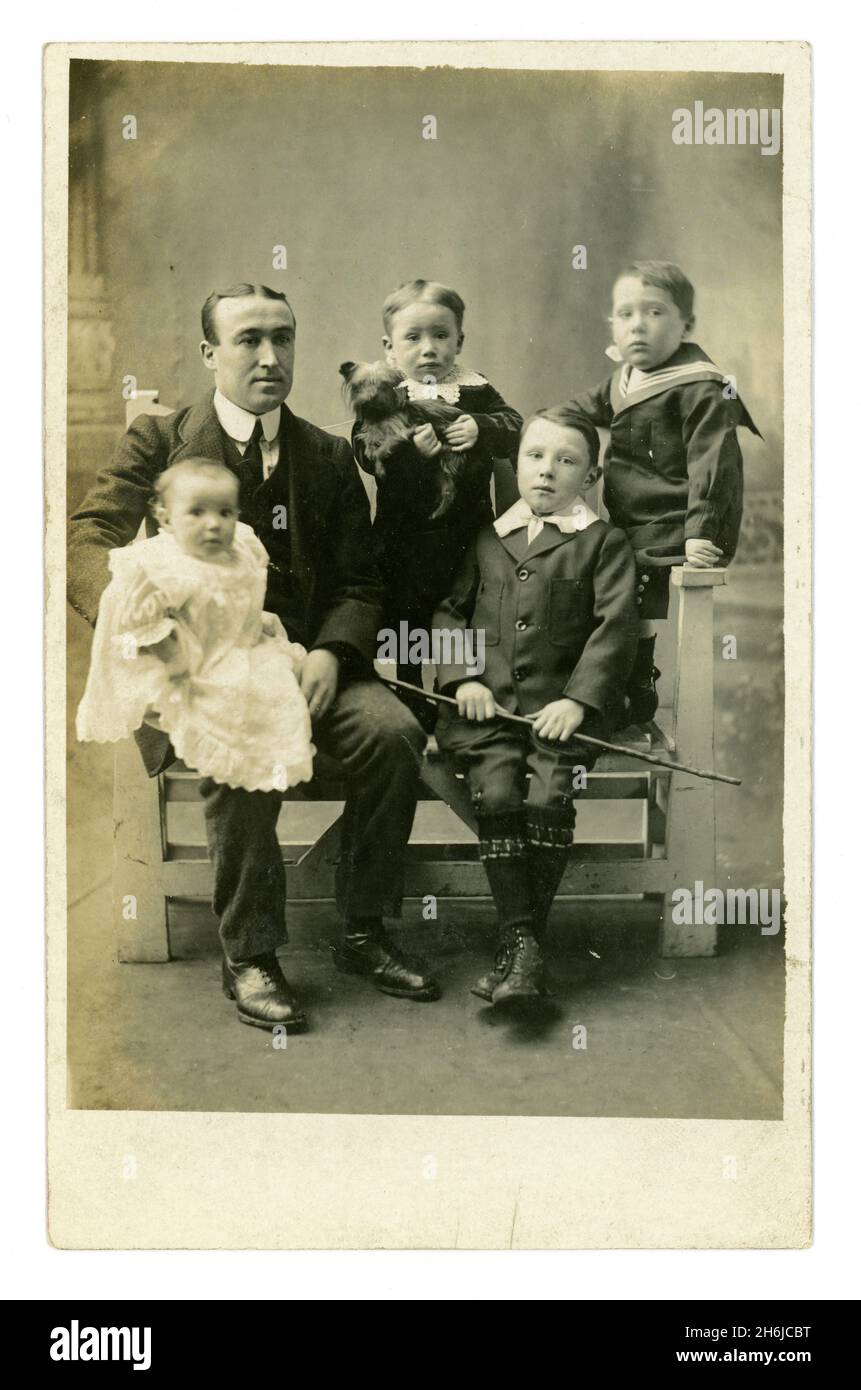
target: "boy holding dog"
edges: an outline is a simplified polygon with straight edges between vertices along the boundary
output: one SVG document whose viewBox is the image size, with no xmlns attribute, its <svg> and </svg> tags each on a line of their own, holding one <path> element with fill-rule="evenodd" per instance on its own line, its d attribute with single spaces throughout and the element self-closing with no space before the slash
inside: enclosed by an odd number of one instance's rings
<svg viewBox="0 0 861 1390">
<path fill-rule="evenodd" d="M 374 527 L 375 554 L 384 582 L 384 626 L 396 628 L 404 620 L 412 630 L 429 630 L 435 605 L 447 593 L 454 575 L 478 529 L 492 520 L 490 485 L 494 459 L 515 459 L 522 418 L 481 374 L 459 364 L 463 342 L 464 301 L 455 290 L 440 283 L 418 279 L 400 286 L 383 303 L 385 363 L 372 366 L 389 369 L 395 381 L 393 411 L 383 411 L 383 392 L 368 391 L 367 371 L 360 377 L 353 364 L 346 364 L 347 394 L 358 416 L 352 442 L 358 466 L 377 477 L 377 501 Z M 393 421 L 393 413 L 408 416 L 424 408 L 438 423 L 427 420 L 387 453 L 384 469 L 376 466 L 366 447 L 364 423 Z M 421 665 L 399 664 L 398 678 L 421 686 Z"/>
</svg>

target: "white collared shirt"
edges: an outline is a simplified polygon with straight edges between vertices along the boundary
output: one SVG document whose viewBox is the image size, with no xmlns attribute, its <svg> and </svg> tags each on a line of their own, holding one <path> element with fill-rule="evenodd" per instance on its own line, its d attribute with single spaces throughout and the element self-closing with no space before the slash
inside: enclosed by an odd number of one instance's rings
<svg viewBox="0 0 861 1390">
<path fill-rule="evenodd" d="M 584 529 L 600 518 L 581 498 L 577 497 L 562 513 L 549 516 L 541 516 L 534 514 L 525 499 L 521 498 L 493 523 L 496 532 L 501 538 L 525 526 L 527 526 L 527 543 L 531 544 L 540 533 L 547 522 L 552 523 L 563 533 L 568 534 Z"/>
<path fill-rule="evenodd" d="M 264 435 L 260 440 L 264 479 L 268 478 L 278 463 L 279 455 L 279 436 L 281 417 L 280 404 L 260 417 L 238 406 L 216 389 L 213 402 L 218 420 L 225 432 L 233 441 L 242 455 L 246 452 L 256 421 L 260 418 Z"/>
</svg>

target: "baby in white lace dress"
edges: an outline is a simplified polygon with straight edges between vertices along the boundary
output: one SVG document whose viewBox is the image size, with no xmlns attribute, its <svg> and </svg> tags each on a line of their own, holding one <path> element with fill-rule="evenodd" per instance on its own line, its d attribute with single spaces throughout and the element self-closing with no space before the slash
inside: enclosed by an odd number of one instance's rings
<svg viewBox="0 0 861 1390">
<path fill-rule="evenodd" d="M 307 652 L 290 641 L 278 617 L 263 611 L 269 555 L 250 527 L 238 521 L 238 482 L 232 471 L 215 461 L 191 458 L 170 466 L 159 477 L 153 509 L 161 528 L 157 536 L 109 551 L 110 582 L 101 598 L 86 690 L 77 715 L 78 738 L 107 743 L 127 737 L 147 721 L 167 732 L 177 756 L 203 776 L 251 791 L 282 790 L 311 778 L 314 752 L 308 708 L 295 676 Z"/>
</svg>

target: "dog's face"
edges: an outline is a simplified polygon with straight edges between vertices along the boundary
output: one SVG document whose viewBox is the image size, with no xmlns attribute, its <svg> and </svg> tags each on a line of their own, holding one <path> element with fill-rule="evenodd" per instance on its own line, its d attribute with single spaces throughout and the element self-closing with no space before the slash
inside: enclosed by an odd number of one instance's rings
<svg viewBox="0 0 861 1390">
<path fill-rule="evenodd" d="M 344 379 L 344 391 L 346 398 L 356 414 L 372 414 L 384 416 L 403 409 L 404 396 L 396 390 L 403 378 L 400 372 L 383 361 L 361 363 L 344 362 L 338 370 Z"/>
</svg>

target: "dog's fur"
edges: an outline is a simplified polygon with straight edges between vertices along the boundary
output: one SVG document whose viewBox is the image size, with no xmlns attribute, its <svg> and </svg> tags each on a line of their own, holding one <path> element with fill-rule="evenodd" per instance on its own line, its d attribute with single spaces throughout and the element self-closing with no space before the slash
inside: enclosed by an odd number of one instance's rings
<svg viewBox="0 0 861 1390">
<path fill-rule="evenodd" d="M 429 422 L 433 426 L 442 443 L 442 451 L 432 459 L 422 460 L 427 464 L 439 464 L 440 494 L 437 506 L 430 519 L 436 519 L 445 513 L 453 502 L 457 474 L 468 452 L 456 453 L 446 445 L 443 431 L 464 412 L 444 401 L 432 398 L 422 401 L 411 401 L 404 392 L 397 389 L 402 377 L 399 371 L 382 361 L 368 363 L 344 362 L 339 369 L 344 381 L 344 393 L 360 427 L 357 433 L 378 480 L 385 479 L 387 459 L 403 444 L 410 443 L 417 429 Z"/>
</svg>

